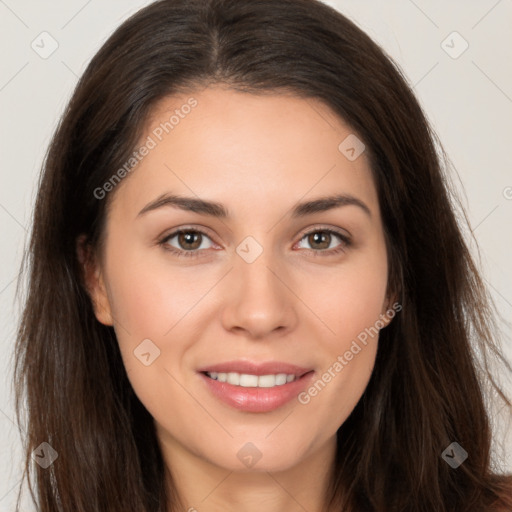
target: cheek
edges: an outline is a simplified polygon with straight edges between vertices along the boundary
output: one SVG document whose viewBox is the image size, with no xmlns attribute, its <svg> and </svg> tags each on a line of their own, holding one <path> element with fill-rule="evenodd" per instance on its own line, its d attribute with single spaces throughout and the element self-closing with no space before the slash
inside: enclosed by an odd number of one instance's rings
<svg viewBox="0 0 512 512">
<path fill-rule="evenodd" d="M 178 383 L 181 379 L 174 364 L 181 361 L 189 346 L 190 342 L 183 330 L 187 325 L 187 312 L 192 312 L 193 308 L 208 289 L 208 283 L 200 282 L 192 283 L 185 273 L 178 271 L 171 273 L 158 262 L 149 261 L 148 257 L 133 251 L 124 251 L 120 243 L 117 247 L 112 246 L 107 267 L 110 295 L 110 302 L 116 326 L 116 335 L 124 366 L 133 389 L 139 399 L 155 418 L 174 408 L 185 410 L 190 407 L 183 389 Z M 144 356 L 147 352 L 149 355 L 144 362 Z"/>
<path fill-rule="evenodd" d="M 323 294 L 317 287 L 317 293 L 310 297 L 317 315 L 330 329 L 323 329 L 326 334 L 318 338 L 320 346 L 318 348 L 323 354 L 322 369 L 319 373 L 318 378 L 302 397 L 301 401 L 315 416 L 322 417 L 335 430 L 345 421 L 361 397 L 372 374 L 378 345 L 379 322 L 386 294 L 387 276 L 386 260 L 379 257 L 380 251 L 374 251 L 375 256 L 359 262 L 357 265 L 341 267 L 329 280 L 323 280 L 327 285 L 323 287 Z"/>
<path fill-rule="evenodd" d="M 187 397 L 183 395 L 183 390 L 173 377 L 181 381 L 180 372 L 189 350 L 200 337 L 203 324 L 197 320 L 204 317 L 204 303 L 202 299 L 221 277 L 213 272 L 200 272 L 194 267 L 172 267 L 165 257 L 151 258 L 148 252 L 129 250 L 121 244 L 112 244 L 107 267 L 112 312 L 115 320 L 117 338 L 123 362 L 131 384 L 140 400 L 152 412 L 157 413 L 160 409 L 169 410 L 171 397 L 182 406 L 187 407 Z M 143 362 L 143 354 L 150 352 L 149 363 L 147 367 Z"/>
<path fill-rule="evenodd" d="M 109 261 L 107 265 L 111 296 L 111 306 L 114 317 L 130 334 L 132 338 L 143 337 L 160 339 L 194 307 L 211 285 L 205 275 L 190 268 L 176 268 L 172 270 L 165 257 L 147 249 L 135 250 L 121 244 L 112 243 Z"/>
<path fill-rule="evenodd" d="M 366 330 L 372 328 L 380 318 L 385 300 L 387 283 L 387 270 L 386 261 L 376 257 L 372 257 L 352 265 L 342 265 L 326 277 L 315 280 L 316 286 L 311 286 L 312 282 L 308 280 L 308 292 L 307 296 L 314 312 L 326 326 L 324 339 L 328 342 L 330 352 L 340 350 L 346 350 L 351 341 Z"/>
</svg>

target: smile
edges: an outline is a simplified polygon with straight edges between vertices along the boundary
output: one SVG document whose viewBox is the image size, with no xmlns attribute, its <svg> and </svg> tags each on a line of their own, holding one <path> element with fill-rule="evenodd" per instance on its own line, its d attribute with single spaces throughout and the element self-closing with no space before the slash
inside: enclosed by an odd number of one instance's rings
<svg viewBox="0 0 512 512">
<path fill-rule="evenodd" d="M 271 412 L 288 404 L 296 399 L 311 383 L 315 375 L 314 370 L 301 375 L 281 373 L 260 375 L 232 372 L 209 372 L 203 371 L 198 374 L 205 385 L 208 394 L 221 403 L 235 409 L 245 412 L 258 413 Z"/>
<path fill-rule="evenodd" d="M 207 376 L 214 380 L 221 382 L 226 382 L 235 386 L 248 387 L 271 388 L 277 386 L 281 386 L 287 383 L 293 382 L 297 377 L 293 374 L 287 374 L 283 373 L 264 375 L 256 375 L 232 372 L 227 373 L 219 372 L 205 372 Z"/>
</svg>

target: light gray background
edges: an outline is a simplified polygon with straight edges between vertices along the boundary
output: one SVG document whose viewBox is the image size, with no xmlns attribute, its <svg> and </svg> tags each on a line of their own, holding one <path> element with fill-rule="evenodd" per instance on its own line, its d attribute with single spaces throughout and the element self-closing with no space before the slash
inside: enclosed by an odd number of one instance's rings
<svg viewBox="0 0 512 512">
<path fill-rule="evenodd" d="M 512 2 L 508 0 L 433 1 L 419 0 L 369 1 L 340 0 L 326 2 L 354 20 L 398 62 L 408 78 L 460 176 L 454 179 L 462 192 L 472 229 L 481 249 L 483 271 L 504 320 L 510 322 L 512 310 L 511 228 L 512 210 L 511 134 L 512 128 Z M 13 303 L 16 279 L 23 247 L 30 229 L 30 218 L 40 166 L 52 133 L 78 78 L 93 55 L 118 25 L 131 14 L 151 2 L 139 0 L 55 0 L 40 2 L 33 0 L 0 0 L 0 37 L 3 51 L 0 71 L 1 151 L 0 223 L 1 227 L 0 272 L 0 319 L 3 377 L 0 381 L 0 511 L 12 511 L 21 474 L 21 447 L 12 402 L 12 352 L 19 307 Z M 33 41 L 42 46 L 40 34 L 46 31 L 58 42 L 58 49 L 44 60 L 30 47 Z M 506 466 L 512 471 L 512 440 L 510 436 L 502 441 L 506 449 Z M 512 358 L 511 329 L 503 322 L 504 340 L 508 356 Z M 458 55 L 465 45 L 464 40 L 469 45 L 465 53 Z M 501 432 L 509 428 L 501 421 Z M 463 39 L 456 35 L 447 37 L 456 30 Z M 21 510 L 34 510 L 28 505 Z"/>
</svg>

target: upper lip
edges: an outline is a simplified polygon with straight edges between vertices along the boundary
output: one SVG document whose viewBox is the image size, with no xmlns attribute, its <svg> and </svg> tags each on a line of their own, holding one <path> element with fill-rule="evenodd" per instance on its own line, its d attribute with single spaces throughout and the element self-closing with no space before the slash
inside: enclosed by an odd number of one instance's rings
<svg viewBox="0 0 512 512">
<path fill-rule="evenodd" d="M 227 373 L 231 372 L 243 374 L 257 375 L 258 376 L 273 374 L 278 374 L 282 373 L 295 375 L 297 378 L 313 370 L 310 367 L 310 369 L 287 363 L 278 361 L 264 362 L 257 363 L 249 361 L 237 360 L 239 361 L 230 361 L 211 365 L 200 368 L 198 371 L 203 373 L 208 372 Z"/>
</svg>

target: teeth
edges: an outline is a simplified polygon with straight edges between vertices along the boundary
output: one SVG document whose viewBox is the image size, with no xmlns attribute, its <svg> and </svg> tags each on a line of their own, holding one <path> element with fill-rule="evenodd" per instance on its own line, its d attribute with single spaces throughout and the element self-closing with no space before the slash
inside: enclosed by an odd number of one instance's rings
<svg viewBox="0 0 512 512">
<path fill-rule="evenodd" d="M 241 373 L 239 381 L 239 385 L 243 387 L 258 387 L 259 378 L 256 375 L 242 374 Z"/>
<path fill-rule="evenodd" d="M 240 383 L 240 374 L 232 372 L 231 372 L 227 374 L 227 382 L 230 384 L 238 386 Z"/>
<path fill-rule="evenodd" d="M 286 384 L 295 380 L 295 375 L 291 374 L 283 374 L 285 373 L 258 376 L 249 374 L 241 374 L 234 372 L 225 373 L 217 372 L 205 372 L 209 377 L 220 382 L 226 382 L 235 386 L 248 387 L 256 387 L 269 388 Z"/>
</svg>

